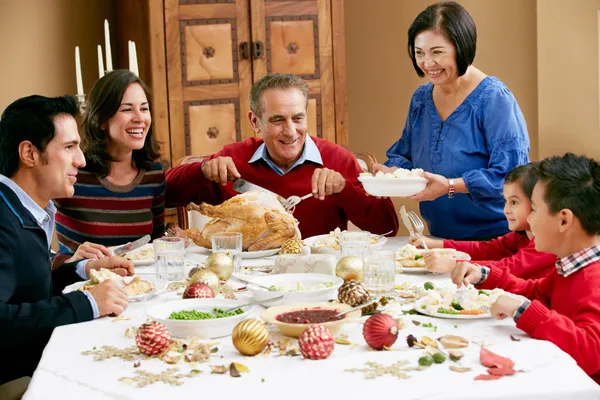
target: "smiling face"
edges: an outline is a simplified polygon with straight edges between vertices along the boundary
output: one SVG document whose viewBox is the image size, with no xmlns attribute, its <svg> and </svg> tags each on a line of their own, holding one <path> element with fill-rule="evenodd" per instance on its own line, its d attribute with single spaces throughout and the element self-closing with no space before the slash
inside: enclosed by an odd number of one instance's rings
<svg viewBox="0 0 600 400">
<path fill-rule="evenodd" d="M 250 110 L 249 115 L 250 121 L 254 129 L 261 134 L 270 156 L 277 165 L 284 170 L 288 169 L 300 158 L 307 135 L 307 101 L 300 89 L 293 88 L 289 89 L 268 89 L 261 96 L 262 113 L 260 117 Z"/>
<path fill-rule="evenodd" d="M 531 202 L 522 189 L 520 182 L 509 182 L 504 185 L 503 195 L 505 199 L 504 213 L 508 222 L 508 226 L 511 231 L 526 231 L 530 229 L 527 219 L 531 211 Z"/>
<path fill-rule="evenodd" d="M 110 140 L 109 148 L 112 155 L 118 152 L 129 152 L 143 148 L 149 128 L 151 124 L 151 116 L 148 101 L 145 93 L 142 87 L 137 83 L 132 83 L 126 90 L 116 113 L 103 124 L 103 128 L 107 130 L 109 134 Z"/>
<path fill-rule="evenodd" d="M 415 58 L 418 66 L 434 85 L 438 85 L 450 83 L 458 78 L 458 69 L 456 61 L 456 51 L 454 45 L 437 30 L 428 30 L 420 33 L 415 37 Z"/>
<path fill-rule="evenodd" d="M 547 252 L 560 255 L 558 249 L 562 248 L 563 236 L 561 226 L 563 225 L 561 212 L 552 215 L 544 199 L 546 189 L 545 185 L 541 183 L 537 183 L 532 193 L 531 212 L 527 220 L 531 230 L 535 238 L 535 246 L 537 251 L 543 252 Z"/>
<path fill-rule="evenodd" d="M 56 117 L 54 121 L 55 127 L 55 135 L 52 140 L 48 143 L 40 158 L 42 161 L 36 164 L 34 168 L 34 173 L 36 184 L 36 191 L 41 195 L 38 197 L 48 200 L 58 198 L 64 198 L 73 196 L 78 168 L 85 167 L 85 158 L 79 146 L 80 140 L 76 121 L 72 116 L 63 114 Z"/>
</svg>

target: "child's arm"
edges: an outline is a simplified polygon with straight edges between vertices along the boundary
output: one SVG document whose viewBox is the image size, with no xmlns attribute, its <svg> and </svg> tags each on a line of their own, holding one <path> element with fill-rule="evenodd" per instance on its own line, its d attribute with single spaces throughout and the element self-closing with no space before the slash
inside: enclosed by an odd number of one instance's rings
<svg viewBox="0 0 600 400">
<path fill-rule="evenodd" d="M 521 249 L 515 254 L 500 260 L 484 261 L 480 260 L 472 261 L 472 263 L 490 267 L 491 268 L 503 267 L 508 269 L 513 276 L 525 279 L 531 279 L 540 278 L 546 275 L 551 271 L 555 269 L 556 256 L 552 254 L 539 252 L 535 250 L 535 246 L 532 241 L 528 246 Z"/>
<path fill-rule="evenodd" d="M 523 234 L 512 232 L 505 235 L 489 241 L 465 241 L 443 240 L 443 248 L 452 248 L 469 254 L 473 260 L 497 260 L 514 255 L 519 250 L 519 241 L 523 238 Z"/>
</svg>

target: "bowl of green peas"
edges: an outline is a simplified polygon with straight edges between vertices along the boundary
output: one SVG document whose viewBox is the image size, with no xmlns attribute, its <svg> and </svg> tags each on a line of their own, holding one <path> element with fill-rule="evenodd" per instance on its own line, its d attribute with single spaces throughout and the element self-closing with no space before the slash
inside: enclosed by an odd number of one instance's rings
<svg viewBox="0 0 600 400">
<path fill-rule="evenodd" d="M 207 339 L 212 339 L 231 335 L 234 327 L 241 321 L 248 317 L 251 307 L 237 307 L 246 304 L 243 300 L 213 299 L 190 299 L 171 301 L 154 306 L 145 310 L 148 317 L 166 326 L 173 337 L 184 338 L 195 336 Z"/>
</svg>

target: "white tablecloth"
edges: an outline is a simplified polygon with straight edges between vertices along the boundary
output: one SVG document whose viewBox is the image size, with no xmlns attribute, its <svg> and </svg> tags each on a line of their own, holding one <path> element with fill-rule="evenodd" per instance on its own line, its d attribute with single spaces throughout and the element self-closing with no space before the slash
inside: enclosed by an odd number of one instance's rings
<svg viewBox="0 0 600 400">
<path fill-rule="evenodd" d="M 513 321 L 478 320 L 466 321 L 436 319 L 418 315 L 403 316 L 406 327 L 402 330 L 392 351 L 370 351 L 362 337 L 362 323 L 348 324 L 343 330 L 357 346 L 336 345 L 333 354 L 326 360 L 314 361 L 296 357 L 277 357 L 274 352 L 267 356 L 244 357 L 235 350 L 229 337 L 219 339 L 219 352 L 224 358 L 213 358 L 210 363 L 201 363 L 193 367 L 205 372 L 192 378 L 184 378 L 183 386 L 171 386 L 161 383 L 139 388 L 121 383 L 118 378 L 133 375 L 133 363 L 117 359 L 97 361 L 80 353 L 106 344 L 122 348 L 135 344 L 133 340 L 124 336 L 126 328 L 142 324 L 146 319 L 144 309 L 151 305 L 178 298 L 175 293 L 167 293 L 145 303 L 131 303 L 124 314 L 132 319 L 115 322 L 108 318 L 57 328 L 54 332 L 24 398 L 28 400 L 43 399 L 168 399 L 206 398 L 245 399 L 354 399 L 377 398 L 406 399 L 557 399 L 571 398 L 584 399 L 600 399 L 600 387 L 579 368 L 571 357 L 549 342 L 533 340 L 516 328 Z M 487 371 L 479 362 L 479 345 L 471 343 L 466 349 L 461 364 L 473 369 L 465 374 L 448 370 L 451 361 L 431 366 L 423 371 L 410 371 L 411 378 L 401 380 L 391 376 L 382 376 L 372 380 L 364 379 L 362 373 L 344 372 L 349 368 L 362 368 L 367 361 L 388 365 L 400 360 L 408 360 L 415 366 L 423 351 L 408 348 L 404 339 L 408 335 L 437 337 L 447 334 L 460 335 L 474 342 L 487 344 L 490 350 L 515 361 L 519 373 L 496 381 L 473 381 L 475 376 Z M 210 373 L 209 364 L 226 365 L 233 361 L 245 364 L 251 370 L 238 378 Z M 452 284 L 447 277 L 435 275 L 416 275 L 404 273 L 396 276 L 397 283 L 408 281 L 420 284 L 430 280 L 439 286 Z M 144 360 L 140 368 L 156 372 L 172 367 L 158 360 Z M 388 241 L 385 248 L 394 249 L 405 243 L 405 239 L 396 238 Z M 244 260 L 245 266 L 273 263 L 272 259 Z M 413 324 L 412 320 L 432 323 L 437 326 L 437 331 Z M 193 368 L 181 361 L 177 366 L 184 374 Z M 190 262 L 198 262 L 205 257 L 196 254 L 189 257 Z M 284 340 L 272 330 L 271 341 Z M 519 342 L 511 341 L 510 334 L 520 338 Z"/>
</svg>

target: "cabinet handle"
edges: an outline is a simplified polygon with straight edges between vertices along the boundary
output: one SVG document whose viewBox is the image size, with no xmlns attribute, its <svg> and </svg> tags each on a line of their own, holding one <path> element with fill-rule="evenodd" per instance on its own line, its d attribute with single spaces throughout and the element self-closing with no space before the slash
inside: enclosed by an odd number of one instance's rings
<svg viewBox="0 0 600 400">
<path fill-rule="evenodd" d="M 240 59 L 245 60 L 249 59 L 250 57 L 250 48 L 248 42 L 243 42 L 239 44 L 240 55 Z"/>
<path fill-rule="evenodd" d="M 253 42 L 253 58 L 255 59 L 259 59 L 263 57 L 263 48 L 264 46 L 262 42 L 260 41 L 257 41 Z"/>
</svg>

